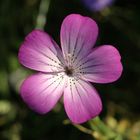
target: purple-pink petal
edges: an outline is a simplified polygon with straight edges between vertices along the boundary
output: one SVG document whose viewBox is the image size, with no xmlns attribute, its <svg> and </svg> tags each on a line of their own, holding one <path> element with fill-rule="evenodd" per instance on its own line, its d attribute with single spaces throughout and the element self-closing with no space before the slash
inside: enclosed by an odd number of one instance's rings
<svg viewBox="0 0 140 140">
<path fill-rule="evenodd" d="M 61 66 L 63 61 L 62 57 L 62 53 L 57 45 L 48 34 L 40 30 L 33 30 L 25 39 L 25 40 L 21 46 L 19 50 L 19 54 L 18 55 L 20 63 L 24 65 L 24 66 L 29 68 L 35 70 L 43 72 L 50 72 L 59 71 L 63 68 Z"/>
<path fill-rule="evenodd" d="M 110 45 L 105 45 L 98 47 L 93 49 L 93 50 L 89 56 L 82 60 L 81 61 L 77 67 L 79 68 L 81 73 L 83 73 L 82 78 L 91 82 L 98 83 L 107 83 L 115 81 L 121 76 L 122 72 L 122 70 L 121 57 L 117 49 L 114 47 Z"/>
<path fill-rule="evenodd" d="M 40 113 L 41 114 L 47 113 L 49 111 L 53 108 L 61 96 L 62 96 L 65 84 L 65 79 L 62 74 L 56 75 L 47 75 L 42 73 L 38 73 L 40 74 L 33 75 L 26 79 L 23 83 L 21 87 L 20 92 L 21 96 L 24 101 L 30 108 L 36 112 Z"/>
<path fill-rule="evenodd" d="M 78 61 L 81 57 L 85 57 L 91 50 L 91 49 L 94 45 L 96 41 L 98 33 L 98 27 L 95 21 L 88 17 L 86 17 L 76 14 L 72 14 L 68 16 L 67 16 L 64 20 L 61 27 L 61 44 L 62 50 L 65 60 L 67 60 L 71 57 L 73 62 Z"/>
<path fill-rule="evenodd" d="M 79 79 L 72 79 L 70 78 L 67 84 L 67 86 L 64 91 L 64 104 L 66 112 L 68 116 L 73 123 L 83 123 L 91 119 L 92 118 L 96 117 L 100 113 L 102 109 L 102 105 L 101 100 L 95 89 L 88 83 Z"/>
</svg>

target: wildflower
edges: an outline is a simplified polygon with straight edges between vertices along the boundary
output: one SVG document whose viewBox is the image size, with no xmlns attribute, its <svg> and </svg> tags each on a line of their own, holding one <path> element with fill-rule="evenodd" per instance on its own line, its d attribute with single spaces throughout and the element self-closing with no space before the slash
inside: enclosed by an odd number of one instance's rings
<svg viewBox="0 0 140 140">
<path fill-rule="evenodd" d="M 109 45 L 104 45 L 99 47 L 93 48 L 97 38 L 98 32 L 98 27 L 96 23 L 90 18 L 86 17 L 76 14 L 71 14 L 65 18 L 62 24 L 60 37 L 61 39 L 61 49 L 55 42 L 48 34 L 43 31 L 39 30 L 35 30 L 30 33 L 25 39 L 23 43 L 20 48 L 18 57 L 21 64 L 31 69 L 38 71 L 38 73 L 31 76 L 26 79 L 23 83 L 20 90 L 21 96 L 27 105 L 33 110 L 41 114 L 45 114 L 53 108 L 62 95 L 63 95 L 65 109 L 68 116 L 73 123 L 82 123 L 96 116 L 100 113 L 102 109 L 102 105 L 101 100 L 97 92 L 90 82 L 99 83 L 107 83 L 112 82 L 116 80 L 120 77 L 122 70 L 122 66 L 120 60 L 120 55 L 118 51 L 113 46 Z"/>
<path fill-rule="evenodd" d="M 100 11 L 109 6 L 115 1 L 113 0 L 82 0 L 82 1 L 89 10 L 94 11 Z"/>
</svg>

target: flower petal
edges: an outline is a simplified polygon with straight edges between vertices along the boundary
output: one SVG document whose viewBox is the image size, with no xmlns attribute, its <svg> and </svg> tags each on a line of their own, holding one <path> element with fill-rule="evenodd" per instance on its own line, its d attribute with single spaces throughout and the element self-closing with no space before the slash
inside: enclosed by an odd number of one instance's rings
<svg viewBox="0 0 140 140">
<path fill-rule="evenodd" d="M 78 70 L 79 68 L 79 72 L 83 74 L 82 75 L 81 77 L 85 80 L 87 80 L 91 82 L 100 83 L 107 83 L 115 81 L 121 76 L 122 72 L 122 65 L 120 59 L 121 61 L 121 57 L 118 51 L 115 47 L 108 45 L 105 45 L 98 47 L 94 49 L 93 50 L 91 54 L 81 61 L 77 67 Z"/>
<path fill-rule="evenodd" d="M 102 105 L 101 100 L 96 91 L 90 84 L 86 82 L 79 79 L 77 80 L 73 78 L 69 78 L 67 87 L 65 88 L 64 93 L 64 104 L 66 112 L 70 119 L 73 123 L 83 123 L 87 121 L 92 118 L 96 117 L 100 113 L 102 109 Z"/>
<path fill-rule="evenodd" d="M 72 14 L 68 16 L 67 16 L 64 20 L 61 27 L 61 44 L 64 57 L 67 62 L 70 56 L 72 63 L 73 63 L 82 57 L 85 57 L 91 50 L 91 49 L 94 45 L 96 41 L 98 33 L 98 27 L 95 21 L 88 17 L 84 17 L 80 15 L 76 14 Z"/>
<path fill-rule="evenodd" d="M 82 1 L 89 10 L 94 11 L 100 11 L 109 6 L 112 4 L 114 4 L 112 3 L 116 0 L 82 0 Z"/>
<path fill-rule="evenodd" d="M 48 34 L 40 30 L 33 30 L 25 39 L 25 40 L 21 46 L 18 54 L 20 63 L 24 65 L 24 66 L 32 69 L 35 70 L 43 72 L 48 72 L 61 71 L 62 67 L 62 61 L 63 63 L 62 54 L 58 46 L 57 45 Z"/>
<path fill-rule="evenodd" d="M 29 107 L 33 110 L 41 114 L 47 113 L 49 111 L 53 108 L 63 93 L 63 91 L 65 84 L 65 79 L 63 75 L 63 74 L 52 75 L 48 75 L 41 73 L 39 73 L 31 76 L 24 81 L 22 85 L 20 90 L 21 96 L 22 98 Z"/>
</svg>

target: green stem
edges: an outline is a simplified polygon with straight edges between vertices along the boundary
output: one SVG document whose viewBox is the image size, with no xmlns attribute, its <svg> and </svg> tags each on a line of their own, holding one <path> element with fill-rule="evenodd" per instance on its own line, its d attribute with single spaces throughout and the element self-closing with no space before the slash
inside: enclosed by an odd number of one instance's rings
<svg viewBox="0 0 140 140">
<path fill-rule="evenodd" d="M 44 29 L 44 28 L 46 21 L 47 14 L 49 9 L 50 1 L 51 0 L 41 0 L 40 4 L 39 11 L 36 22 L 36 28 L 39 29 Z"/>
<path fill-rule="evenodd" d="M 73 123 L 73 127 L 74 126 L 81 131 L 87 134 L 93 135 L 93 131 L 87 128 L 82 126 L 83 125 L 74 125 Z"/>
<path fill-rule="evenodd" d="M 115 138 L 117 135 L 114 131 L 107 126 L 106 127 L 105 123 L 101 122 L 103 121 L 99 119 L 101 118 L 97 117 L 93 119 L 94 120 L 89 121 L 90 126 L 92 130 L 94 130 L 98 132 L 102 135 L 107 137 L 108 139 L 113 138 Z"/>
</svg>

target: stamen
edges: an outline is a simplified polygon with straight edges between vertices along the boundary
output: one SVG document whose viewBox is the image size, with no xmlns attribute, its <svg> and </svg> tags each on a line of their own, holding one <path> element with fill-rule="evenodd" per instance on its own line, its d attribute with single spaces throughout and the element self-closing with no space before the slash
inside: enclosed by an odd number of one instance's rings
<svg viewBox="0 0 140 140">
<path fill-rule="evenodd" d="M 73 61 L 72 56 L 70 53 L 68 53 L 66 59 L 67 64 L 65 64 L 69 67 L 73 66 L 72 65 L 72 59 Z"/>
<path fill-rule="evenodd" d="M 72 76 L 74 71 L 73 70 L 72 68 L 66 66 L 65 69 L 65 71 L 66 75 L 71 76 Z"/>
</svg>

